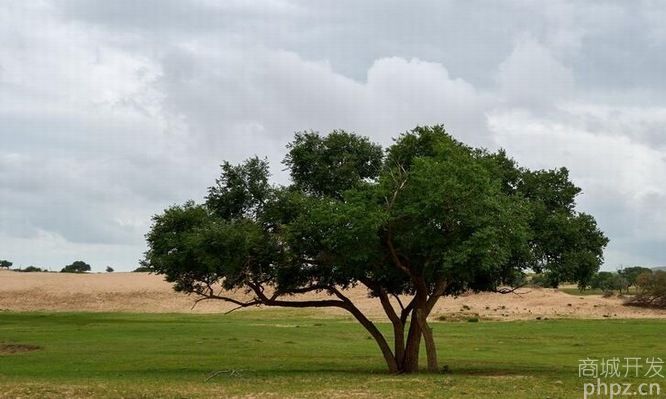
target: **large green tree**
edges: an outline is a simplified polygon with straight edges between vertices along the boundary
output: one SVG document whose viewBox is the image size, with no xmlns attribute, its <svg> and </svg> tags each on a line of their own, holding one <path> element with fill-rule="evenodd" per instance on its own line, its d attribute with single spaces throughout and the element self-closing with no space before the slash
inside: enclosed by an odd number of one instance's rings
<svg viewBox="0 0 666 399">
<path fill-rule="evenodd" d="M 561 281 L 577 281 L 584 285 L 599 268 L 607 240 L 599 230 L 591 216 L 576 212 L 573 200 L 580 190 L 569 181 L 566 170 L 532 171 L 519 167 L 503 152 L 494 153 L 469 147 L 453 138 L 440 126 L 419 127 L 400 136 L 386 151 L 366 138 L 338 130 L 324 136 L 311 132 L 296 134 L 284 162 L 291 174 L 291 184 L 279 187 L 270 183 L 268 162 L 255 157 L 239 165 L 223 164 L 221 175 L 202 204 L 191 202 L 171 207 L 153 218 L 144 265 L 174 283 L 176 290 L 197 294 L 203 299 L 219 299 L 239 306 L 336 307 L 350 312 L 376 341 L 391 372 L 413 372 L 419 369 L 419 350 L 424 342 L 428 371 L 438 370 L 437 352 L 428 317 L 440 297 L 471 291 L 506 292 L 530 270 L 548 273 Z M 378 298 L 393 328 L 393 345 L 345 294 L 348 288 L 358 285 L 365 286 L 371 296 Z M 245 289 L 252 299 L 243 301 L 219 289 Z M 297 295 L 320 291 L 331 295 L 327 300 Z"/>
</svg>

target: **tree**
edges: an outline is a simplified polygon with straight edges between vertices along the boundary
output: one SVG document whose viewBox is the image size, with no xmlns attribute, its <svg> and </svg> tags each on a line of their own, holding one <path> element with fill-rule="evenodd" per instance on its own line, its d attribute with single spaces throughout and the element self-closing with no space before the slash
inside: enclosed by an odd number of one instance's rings
<svg viewBox="0 0 666 399">
<path fill-rule="evenodd" d="M 2 268 L 9 269 L 13 264 L 12 262 L 5 260 L 0 260 L 0 268 Z"/>
<path fill-rule="evenodd" d="M 61 272 L 66 273 L 83 273 L 91 270 L 91 266 L 88 264 L 84 262 L 79 260 L 80 261 L 76 261 L 71 264 L 64 267 L 61 271 Z"/>
<path fill-rule="evenodd" d="M 221 174 L 201 205 L 191 201 L 154 216 L 143 265 L 174 283 L 175 290 L 198 294 L 199 300 L 214 299 L 230 302 L 239 308 L 258 305 L 292 307 L 336 307 L 348 311 L 376 341 L 391 372 L 411 373 L 418 370 L 421 340 L 426 350 L 428 371 L 438 371 L 437 351 L 428 317 L 440 297 L 471 291 L 511 292 L 510 283 L 524 280 L 524 273 L 532 268 L 573 281 L 582 281 L 599 268 L 606 240 L 590 216 L 574 211 L 573 197 L 579 192 L 563 172 L 533 172 L 519 167 L 502 152 L 494 153 L 468 147 L 447 134 L 441 126 L 419 127 L 400 136 L 385 152 L 365 138 L 338 130 L 324 137 L 312 132 L 297 134 L 284 161 L 290 172 L 293 183 L 286 186 L 269 185 L 268 162 L 255 157 L 239 165 L 223 164 Z M 380 302 L 393 327 L 393 345 L 345 294 L 346 289 L 361 284 Z M 219 289 L 245 289 L 253 298 L 242 302 Z M 298 295 L 314 292 L 328 293 L 328 299 L 308 299 Z M 547 224 L 537 219 L 537 215 L 550 219 Z"/>
<path fill-rule="evenodd" d="M 114 270 L 111 266 L 107 266 L 105 270 L 108 273 L 114 272 Z"/>
</svg>

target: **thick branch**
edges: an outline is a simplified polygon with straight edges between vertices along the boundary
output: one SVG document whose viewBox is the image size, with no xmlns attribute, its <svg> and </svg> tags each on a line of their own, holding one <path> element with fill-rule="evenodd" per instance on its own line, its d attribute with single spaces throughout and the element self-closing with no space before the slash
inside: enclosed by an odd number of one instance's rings
<svg viewBox="0 0 666 399">
<path fill-rule="evenodd" d="M 409 315 L 413 309 L 415 305 L 416 299 L 415 295 L 407 306 L 401 311 L 401 314 L 400 319 L 403 324 L 405 324 Z"/>
<path fill-rule="evenodd" d="M 336 288 L 332 287 L 331 291 L 342 301 L 345 303 L 344 308 L 350 312 L 366 329 L 370 333 L 377 343 L 391 372 L 397 373 L 399 368 L 396 359 L 385 338 L 381 332 L 377 328 L 353 303 Z"/>
<path fill-rule="evenodd" d="M 248 285 L 254 292 L 261 304 L 268 306 L 293 307 L 295 308 L 316 307 L 334 307 L 345 308 L 345 303 L 340 300 L 317 300 L 295 301 L 288 301 L 276 299 L 279 295 L 274 295 L 269 298 L 264 293 L 261 286 L 252 283 L 248 283 Z"/>
<path fill-rule="evenodd" d="M 428 316 L 441 296 L 444 294 L 447 284 L 445 280 L 441 279 L 436 282 L 434 290 L 430 296 L 427 300 L 426 305 L 426 317 Z"/>
<path fill-rule="evenodd" d="M 399 255 L 393 243 L 392 232 L 390 226 L 386 240 L 386 243 L 388 247 L 395 266 L 399 269 L 404 272 L 411 277 L 412 275 L 410 269 L 404 265 L 400 259 Z"/>
</svg>

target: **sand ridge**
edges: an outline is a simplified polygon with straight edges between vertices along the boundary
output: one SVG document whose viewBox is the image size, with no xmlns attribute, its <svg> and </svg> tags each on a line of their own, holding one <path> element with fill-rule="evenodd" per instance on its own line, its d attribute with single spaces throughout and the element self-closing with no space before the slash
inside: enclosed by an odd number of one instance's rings
<svg viewBox="0 0 666 399">
<path fill-rule="evenodd" d="M 17 311 L 65 311 L 203 313 L 221 313 L 232 309 L 234 305 L 220 301 L 204 301 L 193 307 L 196 297 L 173 291 L 172 286 L 160 276 L 144 273 L 127 273 L 123 272 L 74 274 L 54 273 L 23 273 L 8 271 L 0 271 L 0 310 Z M 557 290 L 525 288 L 520 290 L 521 294 L 504 294 L 490 293 L 468 294 L 455 298 L 442 298 L 431 314 L 431 319 L 464 320 L 475 317 L 494 320 L 508 320 L 546 318 L 666 318 L 666 310 L 645 309 L 623 306 L 623 299 L 615 297 L 606 298 L 596 295 L 579 296 L 567 294 Z M 346 291 L 346 295 L 362 310 L 373 319 L 384 319 L 384 314 L 378 299 L 368 297 L 364 287 L 356 287 Z M 249 298 L 243 291 L 228 293 L 238 299 Z M 306 295 L 310 300 L 327 297 L 325 293 Z M 339 309 L 325 309 L 326 314 L 344 314 Z M 242 311 L 252 311 L 257 308 L 249 308 Z"/>
</svg>

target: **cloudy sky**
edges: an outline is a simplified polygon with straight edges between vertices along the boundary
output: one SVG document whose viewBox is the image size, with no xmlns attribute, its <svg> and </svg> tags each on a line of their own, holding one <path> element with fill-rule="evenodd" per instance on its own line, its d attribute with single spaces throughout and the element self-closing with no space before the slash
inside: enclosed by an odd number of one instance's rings
<svg viewBox="0 0 666 399">
<path fill-rule="evenodd" d="M 79 258 L 89 262 L 98 271 L 109 265 L 124 271 L 135 267 L 145 248 L 143 237 L 150 224 L 150 216 L 172 204 L 201 199 L 223 160 L 238 161 L 255 154 L 270 157 L 276 182 L 286 179 L 279 163 L 292 132 L 309 129 L 327 132 L 337 127 L 363 134 L 382 144 L 417 124 L 443 123 L 459 140 L 493 149 L 504 147 L 521 164 L 531 168 L 569 167 L 575 182 L 583 188 L 578 209 L 592 213 L 612 241 L 606 252 L 606 269 L 635 264 L 666 265 L 666 27 L 666 3 L 658 1 L 426 1 L 150 0 L 12 1 L 0 2 L 0 256 L 18 264 L 58 268 Z"/>
</svg>

